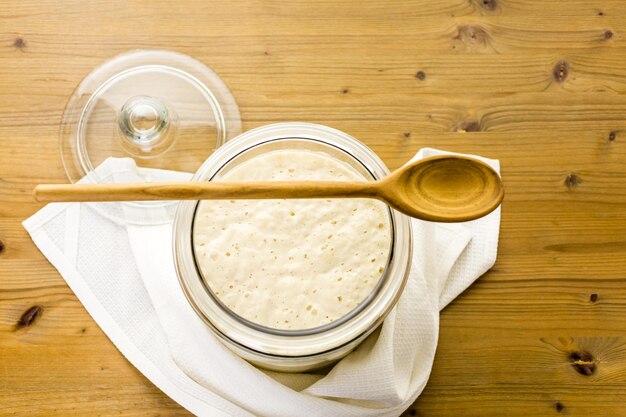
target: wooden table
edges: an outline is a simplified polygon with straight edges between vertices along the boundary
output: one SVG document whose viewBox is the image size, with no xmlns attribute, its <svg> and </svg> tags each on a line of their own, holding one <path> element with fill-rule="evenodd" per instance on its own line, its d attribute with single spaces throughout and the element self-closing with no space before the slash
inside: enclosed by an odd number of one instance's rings
<svg viewBox="0 0 626 417">
<path fill-rule="evenodd" d="M 19 223 L 42 207 L 31 200 L 31 190 L 36 183 L 66 181 L 58 151 L 58 127 L 66 101 L 81 78 L 105 59 L 128 49 L 162 47 L 192 55 L 212 67 L 230 87 L 240 106 L 244 129 L 280 121 L 301 120 L 329 125 L 350 133 L 370 146 L 394 169 L 425 145 L 500 159 L 507 193 L 503 207 L 498 260 L 494 268 L 442 312 L 439 349 L 429 384 L 407 416 L 626 416 L 626 3 L 622 0 L 515 0 L 361 1 L 357 2 L 313 1 L 78 1 L 24 0 L 0 4 L 0 306 L 0 415 L 75 416 L 92 415 L 159 416 L 189 415 L 131 366 L 96 325 L 56 271 L 37 250 Z"/>
</svg>

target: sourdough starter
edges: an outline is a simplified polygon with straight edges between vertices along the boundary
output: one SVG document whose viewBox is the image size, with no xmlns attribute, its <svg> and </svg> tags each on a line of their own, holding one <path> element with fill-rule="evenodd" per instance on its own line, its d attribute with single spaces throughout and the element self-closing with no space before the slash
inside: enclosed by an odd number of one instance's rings
<svg viewBox="0 0 626 417">
<path fill-rule="evenodd" d="M 387 264 L 391 242 L 390 219 L 386 205 L 373 199 L 305 199 L 299 200 L 262 200 L 200 201 L 194 223 L 193 240 L 195 255 L 204 280 L 221 302 L 239 316 L 261 325 L 277 329 L 298 330 L 316 327 L 335 321 L 354 309 L 374 290 Z M 350 166 L 323 153 L 301 150 L 281 150 L 259 155 L 233 168 L 219 180 L 224 181 L 298 180 L 347 181 L 364 181 L 364 177 Z"/>
</svg>

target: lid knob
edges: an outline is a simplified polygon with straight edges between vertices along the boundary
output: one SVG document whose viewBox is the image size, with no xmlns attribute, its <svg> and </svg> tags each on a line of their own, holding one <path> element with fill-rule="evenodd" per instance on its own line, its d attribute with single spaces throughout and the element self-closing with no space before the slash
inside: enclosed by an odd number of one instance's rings
<svg viewBox="0 0 626 417">
<path fill-rule="evenodd" d="M 121 109 L 118 118 L 119 127 L 122 138 L 125 142 L 125 148 L 129 149 L 134 154 L 141 157 L 148 158 L 160 154 L 164 149 L 163 145 L 171 143 L 175 139 L 176 121 L 177 117 L 175 112 L 162 101 L 156 98 L 148 96 L 134 96 L 127 100 Z"/>
</svg>

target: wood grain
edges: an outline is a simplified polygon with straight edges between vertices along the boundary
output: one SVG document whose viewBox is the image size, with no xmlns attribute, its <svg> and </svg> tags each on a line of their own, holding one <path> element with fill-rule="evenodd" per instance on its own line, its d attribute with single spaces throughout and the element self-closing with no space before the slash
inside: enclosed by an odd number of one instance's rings
<svg viewBox="0 0 626 417">
<path fill-rule="evenodd" d="M 77 1 L 25 0 L 17 2 L 0 1 L 0 352 L 0 415 L 69 416 L 95 415 L 174 416 L 189 415 L 136 371 L 104 336 L 58 274 L 39 253 L 19 223 L 42 206 L 30 198 L 34 184 L 66 182 L 58 151 L 58 128 L 63 109 L 75 86 L 92 68 L 115 54 L 137 48 L 165 48 L 187 53 L 211 66 L 229 85 L 239 105 L 245 130 L 276 121 L 300 120 L 325 124 L 345 131 L 370 145 L 392 169 L 398 167 L 424 146 L 483 155 L 501 160 L 505 195 L 497 264 L 442 313 L 439 345 L 430 383 L 406 416 L 623 416 L 626 408 L 626 166 L 626 3 L 621 0 L 440 0 L 338 2 L 329 0 L 260 1 Z M 41 308 L 30 325 L 15 329 L 23 314 L 35 305 Z"/>
</svg>

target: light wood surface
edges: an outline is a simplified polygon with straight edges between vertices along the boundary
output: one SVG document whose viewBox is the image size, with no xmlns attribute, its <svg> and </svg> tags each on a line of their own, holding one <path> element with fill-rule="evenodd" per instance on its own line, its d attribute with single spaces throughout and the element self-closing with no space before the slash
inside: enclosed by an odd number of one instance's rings
<svg viewBox="0 0 626 417">
<path fill-rule="evenodd" d="M 211 66 L 230 87 L 240 107 L 245 130 L 278 121 L 306 121 L 326 124 L 360 138 L 394 169 L 424 146 L 483 155 L 501 160 L 505 190 L 498 259 L 494 267 L 442 312 L 438 350 L 429 384 L 406 416 L 626 416 L 626 57 L 626 3 L 622 0 L 541 0 L 291 1 L 23 1 L 0 4 L 0 334 L 0 414 L 44 416 L 183 416 L 189 413 L 163 394 L 130 365 L 95 324 L 61 278 L 37 250 L 19 223 L 42 206 L 31 199 L 34 184 L 66 181 L 58 153 L 57 134 L 63 108 L 74 87 L 89 70 L 115 54 L 135 48 L 169 48 L 191 55 Z"/>
<path fill-rule="evenodd" d="M 487 164 L 476 159 L 462 156 L 439 155 L 404 164 L 387 176 L 375 181 L 271 181 L 249 182 L 187 182 L 92 184 L 39 184 L 34 188 L 33 195 L 38 202 L 96 202 L 174 200 L 213 200 L 323 198 L 372 198 L 380 200 L 405 214 L 422 220 L 444 222 L 459 222 L 473 220 L 489 214 L 501 203 L 504 193 L 501 180 L 497 172 Z"/>
</svg>

